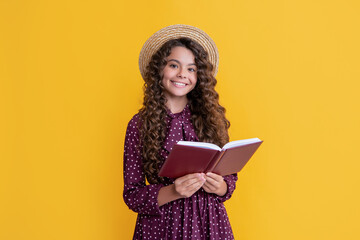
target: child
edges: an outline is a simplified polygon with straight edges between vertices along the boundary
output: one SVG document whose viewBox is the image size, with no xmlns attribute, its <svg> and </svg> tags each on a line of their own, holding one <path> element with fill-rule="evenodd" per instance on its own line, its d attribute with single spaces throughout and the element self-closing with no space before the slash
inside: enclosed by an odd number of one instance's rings
<svg viewBox="0 0 360 240">
<path fill-rule="evenodd" d="M 130 209 L 138 213 L 136 225 L 133 239 L 234 239 L 229 220 L 223 202 L 231 197 L 237 180 L 237 174 L 229 175 L 223 177 L 214 173 L 193 173 L 174 179 L 158 176 L 159 170 L 176 142 L 180 140 L 210 142 L 222 146 L 229 141 L 228 130 L 230 124 L 225 115 L 225 109 L 219 105 L 218 95 L 215 90 L 218 61 L 218 52 L 215 44 L 207 34 L 198 28 L 186 25 L 172 25 L 158 31 L 148 39 L 141 50 L 139 62 L 141 74 L 145 81 L 143 106 L 140 110 L 129 122 L 126 133 L 124 151 L 124 201 Z"/>
</svg>

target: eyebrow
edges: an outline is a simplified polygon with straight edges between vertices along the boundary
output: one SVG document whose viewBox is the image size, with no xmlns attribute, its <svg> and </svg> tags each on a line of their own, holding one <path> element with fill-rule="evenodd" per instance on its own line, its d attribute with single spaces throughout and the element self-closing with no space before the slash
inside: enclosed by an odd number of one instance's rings
<svg viewBox="0 0 360 240">
<path fill-rule="evenodd" d="M 177 60 L 175 59 L 171 59 L 167 61 L 174 61 L 178 63 L 179 64 L 181 63 Z M 195 63 L 190 63 L 192 64 L 188 64 L 187 66 L 193 65 L 197 66 L 196 65 Z"/>
</svg>

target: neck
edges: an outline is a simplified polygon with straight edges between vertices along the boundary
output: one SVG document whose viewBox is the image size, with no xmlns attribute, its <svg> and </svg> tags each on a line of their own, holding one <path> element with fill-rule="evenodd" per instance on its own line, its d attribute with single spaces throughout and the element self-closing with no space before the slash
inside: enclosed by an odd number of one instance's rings
<svg viewBox="0 0 360 240">
<path fill-rule="evenodd" d="M 183 97 L 166 97 L 167 99 L 166 105 L 169 110 L 173 113 L 177 113 L 182 111 L 185 107 L 188 102 L 188 100 L 186 96 L 181 96 Z"/>
</svg>

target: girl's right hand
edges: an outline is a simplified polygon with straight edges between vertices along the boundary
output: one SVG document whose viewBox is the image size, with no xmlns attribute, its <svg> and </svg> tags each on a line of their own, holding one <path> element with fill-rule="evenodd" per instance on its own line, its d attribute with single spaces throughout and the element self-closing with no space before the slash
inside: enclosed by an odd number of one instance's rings
<svg viewBox="0 0 360 240">
<path fill-rule="evenodd" d="M 175 187 L 175 191 L 183 198 L 186 198 L 191 196 L 198 190 L 202 187 L 206 180 L 204 176 L 204 173 L 195 173 L 191 174 L 185 175 L 176 179 L 174 183 Z"/>
</svg>

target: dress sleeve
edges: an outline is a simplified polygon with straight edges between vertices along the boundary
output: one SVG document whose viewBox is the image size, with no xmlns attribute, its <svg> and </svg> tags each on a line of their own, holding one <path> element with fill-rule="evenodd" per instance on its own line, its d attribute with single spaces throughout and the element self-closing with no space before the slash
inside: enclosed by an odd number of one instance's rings
<svg viewBox="0 0 360 240">
<path fill-rule="evenodd" d="M 235 174 L 223 176 L 225 183 L 226 181 L 227 187 L 227 191 L 224 196 L 217 196 L 217 199 L 221 202 L 223 202 L 231 198 L 232 195 L 236 187 L 236 182 L 238 178 L 236 172 Z"/>
<path fill-rule="evenodd" d="M 145 179 L 145 175 L 143 171 L 142 164 L 142 158 L 139 147 L 139 134 L 137 126 L 138 118 L 136 114 L 130 121 L 127 127 L 125 139 L 124 150 L 124 163 L 123 167 L 124 173 L 124 186 L 123 197 L 126 204 L 129 208 L 135 212 L 142 214 L 153 215 L 160 215 L 163 213 L 159 207 L 157 199 L 160 188 L 164 185 L 160 184 L 154 184 L 146 185 Z"/>
</svg>

